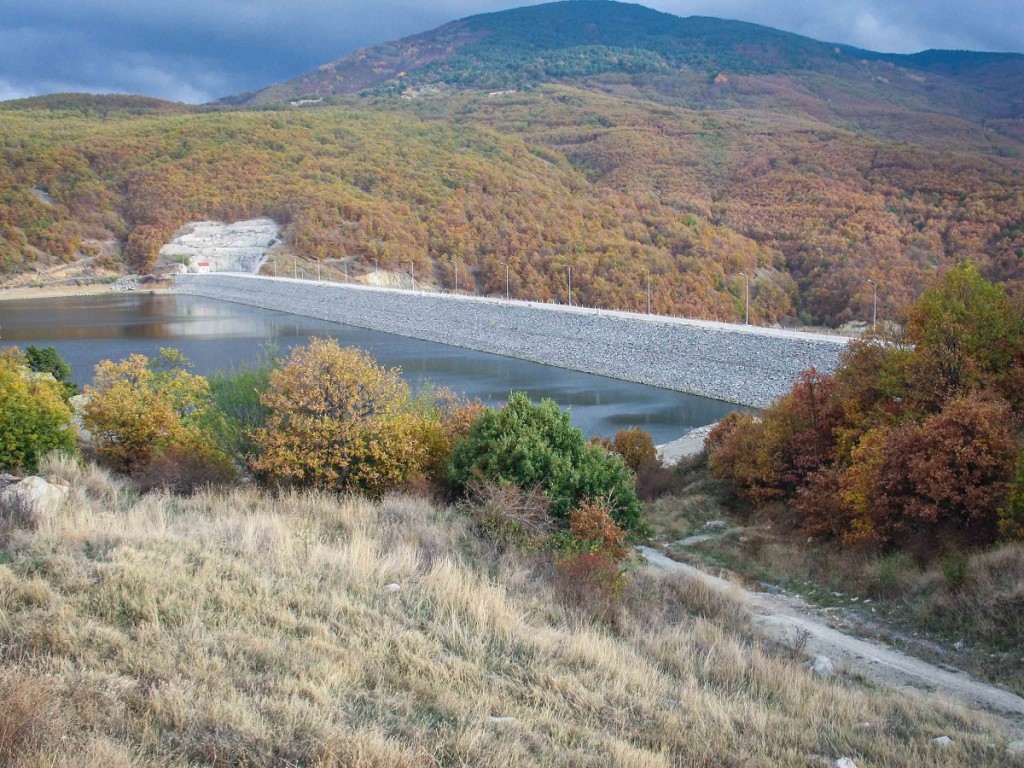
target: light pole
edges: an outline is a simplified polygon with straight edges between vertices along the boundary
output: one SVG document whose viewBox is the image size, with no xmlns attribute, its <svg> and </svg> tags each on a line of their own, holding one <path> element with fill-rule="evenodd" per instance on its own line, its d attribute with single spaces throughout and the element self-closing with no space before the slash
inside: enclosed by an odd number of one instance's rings
<svg viewBox="0 0 1024 768">
<path fill-rule="evenodd" d="M 567 293 L 568 301 L 568 305 L 572 307 L 572 294 L 571 271 L 571 265 L 566 265 L 567 270 L 568 288 L 568 295 Z"/>
<path fill-rule="evenodd" d="M 298 279 L 297 260 L 293 260 L 293 279 Z"/>
<path fill-rule="evenodd" d="M 739 275 L 745 277 L 745 324 L 749 326 L 749 277 L 745 272 L 740 272 Z"/>
<path fill-rule="evenodd" d="M 374 266 L 374 285 L 378 285 L 378 260 L 375 258 L 373 258 Z"/>
<path fill-rule="evenodd" d="M 410 272 L 412 284 L 412 290 L 415 290 L 415 283 L 414 264 L 413 260 L 410 260 Z"/>
<path fill-rule="evenodd" d="M 876 330 L 877 308 L 877 282 L 872 279 L 868 279 L 867 282 L 872 285 L 873 289 L 872 319 L 872 330 Z"/>
<path fill-rule="evenodd" d="M 644 268 L 647 278 L 647 313 L 649 316 L 652 312 L 651 282 L 651 274 L 649 268 Z"/>
<path fill-rule="evenodd" d="M 318 257 L 317 264 L 317 282 L 321 281 L 321 261 Z"/>
<path fill-rule="evenodd" d="M 458 293 L 458 261 L 454 260 L 454 289 L 456 296 Z"/>
<path fill-rule="evenodd" d="M 274 275 L 275 279 L 278 275 L 277 266 L 277 259 L 275 254 L 274 261 Z"/>
<path fill-rule="evenodd" d="M 506 301 L 508 301 L 510 296 L 509 289 L 509 266 L 508 262 L 505 263 L 506 271 Z"/>
</svg>

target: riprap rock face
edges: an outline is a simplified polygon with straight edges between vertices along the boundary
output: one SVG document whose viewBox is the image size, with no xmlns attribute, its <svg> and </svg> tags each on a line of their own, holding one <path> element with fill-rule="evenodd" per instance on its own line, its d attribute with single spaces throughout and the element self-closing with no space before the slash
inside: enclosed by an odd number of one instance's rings
<svg viewBox="0 0 1024 768">
<path fill-rule="evenodd" d="M 171 242 L 161 248 L 160 256 L 169 259 L 189 257 L 189 272 L 241 272 L 256 273 L 266 258 L 269 251 L 281 244 L 280 226 L 269 217 L 226 224 L 221 222 L 204 221 L 191 223 L 178 230 Z"/>
</svg>

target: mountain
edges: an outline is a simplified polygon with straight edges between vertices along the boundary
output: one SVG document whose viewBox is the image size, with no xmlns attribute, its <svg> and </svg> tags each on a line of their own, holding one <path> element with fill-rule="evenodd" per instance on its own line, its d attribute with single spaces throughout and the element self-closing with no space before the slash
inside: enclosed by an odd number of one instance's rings
<svg viewBox="0 0 1024 768">
<path fill-rule="evenodd" d="M 63 95 L 0 104 L 0 280 L 49 271 L 55 263 L 150 269 L 161 246 L 187 221 L 272 216 L 283 226 L 286 247 L 299 258 L 341 264 L 359 279 L 380 270 L 405 271 L 411 260 L 423 283 L 451 288 L 457 264 L 462 290 L 504 294 L 505 263 L 510 266 L 514 295 L 542 300 L 564 297 L 566 264 L 571 264 L 575 302 L 643 311 L 649 270 L 656 311 L 730 320 L 743 318 L 744 273 L 751 276 L 751 317 L 756 323 L 839 323 L 871 316 L 872 280 L 878 283 L 880 317 L 915 295 L 935 275 L 963 258 L 976 261 L 989 279 L 1024 289 L 1024 75 L 1021 55 L 934 51 L 906 56 L 862 51 L 739 22 L 668 16 L 639 6 L 600 1 L 558 3 L 472 17 L 402 41 L 359 51 L 300 79 L 196 109 L 138 97 Z"/>
<path fill-rule="evenodd" d="M 542 83 L 595 81 L 640 87 L 680 105 L 698 108 L 732 106 L 810 109 L 807 99 L 819 110 L 890 107 L 951 114 L 971 119 L 1018 119 L 1024 116 L 1024 54 L 959 51 L 927 51 L 913 55 L 885 54 L 816 40 L 749 23 L 702 17 L 682 18 L 636 5 L 600 0 L 571 0 L 469 17 L 409 38 L 360 50 L 287 82 L 222 100 L 233 105 L 281 103 L 285 101 L 362 93 L 397 93 L 427 87 L 497 91 L 529 88 Z M 785 94 L 782 84 L 798 88 L 799 94 Z"/>
</svg>

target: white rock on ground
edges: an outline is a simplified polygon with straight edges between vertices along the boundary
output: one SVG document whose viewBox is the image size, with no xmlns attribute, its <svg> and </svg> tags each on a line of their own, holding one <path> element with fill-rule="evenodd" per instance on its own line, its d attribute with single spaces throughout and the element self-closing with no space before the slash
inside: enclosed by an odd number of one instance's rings
<svg viewBox="0 0 1024 768">
<path fill-rule="evenodd" d="M 256 273 L 265 260 L 269 251 L 281 243 L 280 227 L 270 218 L 262 218 L 237 222 L 229 224 L 207 221 L 190 223 L 177 231 L 171 242 L 161 247 L 160 256 L 165 258 L 188 257 L 191 261 L 190 270 L 195 271 L 199 262 L 208 262 L 210 272 L 239 272 Z"/>
<path fill-rule="evenodd" d="M 939 737 L 932 739 L 932 742 L 938 746 L 943 747 L 947 747 L 953 745 L 953 740 L 949 737 L 944 735 Z"/>
<path fill-rule="evenodd" d="M 855 762 L 851 758 L 847 757 L 842 757 L 837 759 L 833 765 L 833 768 L 858 768 Z"/>
<path fill-rule="evenodd" d="M 396 592 L 400 590 L 401 586 L 396 583 L 390 583 L 384 586 L 384 591 L 389 592 Z"/>
<path fill-rule="evenodd" d="M 1009 743 L 1006 748 L 1006 752 L 1008 756 L 1017 760 L 1024 762 L 1024 740 L 1018 740 Z"/>
<path fill-rule="evenodd" d="M 827 656 L 821 655 L 817 655 L 811 665 L 811 669 L 815 676 L 820 677 L 832 677 L 835 673 L 834 666 L 831 660 Z"/>
<path fill-rule="evenodd" d="M 50 483 L 40 477 L 32 476 L 9 484 L 0 491 L 0 517 L 17 516 L 21 523 L 36 527 L 46 517 L 54 515 L 60 508 L 69 491 L 65 486 Z"/>
</svg>

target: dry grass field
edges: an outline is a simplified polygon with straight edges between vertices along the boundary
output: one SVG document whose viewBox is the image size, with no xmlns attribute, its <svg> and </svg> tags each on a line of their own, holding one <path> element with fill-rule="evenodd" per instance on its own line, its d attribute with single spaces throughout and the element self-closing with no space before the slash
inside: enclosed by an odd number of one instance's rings
<svg viewBox="0 0 1024 768">
<path fill-rule="evenodd" d="M 565 599 L 554 570 L 537 556 L 501 552 L 479 537 L 470 518 L 412 497 L 391 497 L 379 502 L 310 493 L 275 497 L 250 488 L 178 498 L 158 494 L 136 497 L 98 470 L 51 458 L 44 470 L 72 487 L 66 510 L 32 530 L 7 530 L 0 544 L 0 766 L 511 766 L 830 766 L 839 756 L 852 756 L 858 766 L 996 766 L 1005 761 L 1004 741 L 986 721 L 952 705 L 812 677 L 799 663 L 767 654 L 746 633 L 743 607 L 685 580 L 635 572 L 619 609 L 609 618 Z M 952 747 L 932 744 L 940 734 L 953 738 Z"/>
</svg>

